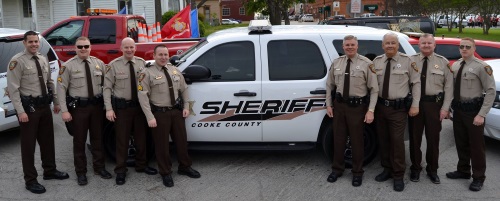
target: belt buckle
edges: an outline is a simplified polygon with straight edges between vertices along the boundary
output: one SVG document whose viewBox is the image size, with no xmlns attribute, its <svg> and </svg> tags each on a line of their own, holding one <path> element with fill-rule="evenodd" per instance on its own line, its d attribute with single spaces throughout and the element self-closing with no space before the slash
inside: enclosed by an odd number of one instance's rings
<svg viewBox="0 0 500 201">
<path fill-rule="evenodd" d="M 384 100 L 384 105 L 388 107 L 389 105 L 390 107 L 390 103 L 389 100 Z"/>
</svg>

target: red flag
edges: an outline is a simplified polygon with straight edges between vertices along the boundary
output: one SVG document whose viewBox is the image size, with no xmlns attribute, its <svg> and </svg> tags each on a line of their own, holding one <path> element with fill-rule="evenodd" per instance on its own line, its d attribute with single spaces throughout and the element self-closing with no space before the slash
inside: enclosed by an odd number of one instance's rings
<svg viewBox="0 0 500 201">
<path fill-rule="evenodd" d="M 189 38 L 191 37 L 190 18 L 190 5 L 189 5 L 179 12 L 168 21 L 163 27 L 161 31 L 161 34 L 162 38 L 170 39 L 177 38 Z"/>
</svg>

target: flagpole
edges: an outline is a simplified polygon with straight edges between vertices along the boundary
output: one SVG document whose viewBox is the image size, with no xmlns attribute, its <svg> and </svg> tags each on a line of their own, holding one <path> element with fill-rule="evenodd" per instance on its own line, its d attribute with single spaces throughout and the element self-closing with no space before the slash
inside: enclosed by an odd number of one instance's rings
<svg viewBox="0 0 500 201">
<path fill-rule="evenodd" d="M 128 1 L 130 0 L 125 0 L 125 14 L 129 14 L 128 11 Z"/>
</svg>

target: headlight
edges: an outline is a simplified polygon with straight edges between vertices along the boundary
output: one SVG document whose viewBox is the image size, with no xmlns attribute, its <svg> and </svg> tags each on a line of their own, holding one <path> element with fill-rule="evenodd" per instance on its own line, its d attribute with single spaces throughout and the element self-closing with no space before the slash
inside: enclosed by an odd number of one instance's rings
<svg viewBox="0 0 500 201">
<path fill-rule="evenodd" d="M 497 91 L 496 94 L 493 105 L 492 107 L 498 109 L 500 109 L 500 91 Z"/>
</svg>

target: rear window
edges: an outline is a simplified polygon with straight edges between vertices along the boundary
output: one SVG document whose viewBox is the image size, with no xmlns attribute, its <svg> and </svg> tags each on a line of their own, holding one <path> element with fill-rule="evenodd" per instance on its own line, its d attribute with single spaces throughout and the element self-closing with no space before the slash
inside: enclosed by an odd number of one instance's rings
<svg viewBox="0 0 500 201">
<path fill-rule="evenodd" d="M 483 58 L 487 59 L 500 58 L 500 48 L 493 47 L 483 46 L 476 45 L 476 52 Z"/>
<path fill-rule="evenodd" d="M 359 54 L 364 56 L 371 60 L 373 60 L 376 56 L 384 54 L 384 50 L 382 48 L 382 41 L 378 40 L 358 40 L 358 52 Z M 339 55 L 340 56 L 346 55 L 345 54 L 343 48 L 342 49 L 343 40 L 334 40 L 333 43 L 334 46 Z M 399 45 L 399 51 L 403 53 L 406 53 L 402 47 L 403 46 Z"/>
<path fill-rule="evenodd" d="M 89 33 L 88 33 L 90 41 L 92 45 L 99 44 L 115 44 L 116 42 L 116 24 L 114 19 L 92 19 L 91 21 L 90 19 Z"/>
<path fill-rule="evenodd" d="M 460 51 L 459 53 L 458 45 L 447 45 L 443 44 L 439 45 L 440 44 L 436 45 L 435 52 L 438 54 L 443 56 L 449 60 L 457 60 L 461 58 Z"/>
<path fill-rule="evenodd" d="M 19 39 L 7 41 L 2 41 L 0 44 L 0 72 L 6 72 L 8 66 L 10 61 L 14 55 L 23 51 L 24 50 L 23 39 L 21 38 Z M 49 59 L 49 63 L 51 61 L 57 60 L 57 57 L 51 47 L 48 43 L 44 38 L 40 37 L 40 53 L 45 56 Z"/>
</svg>

